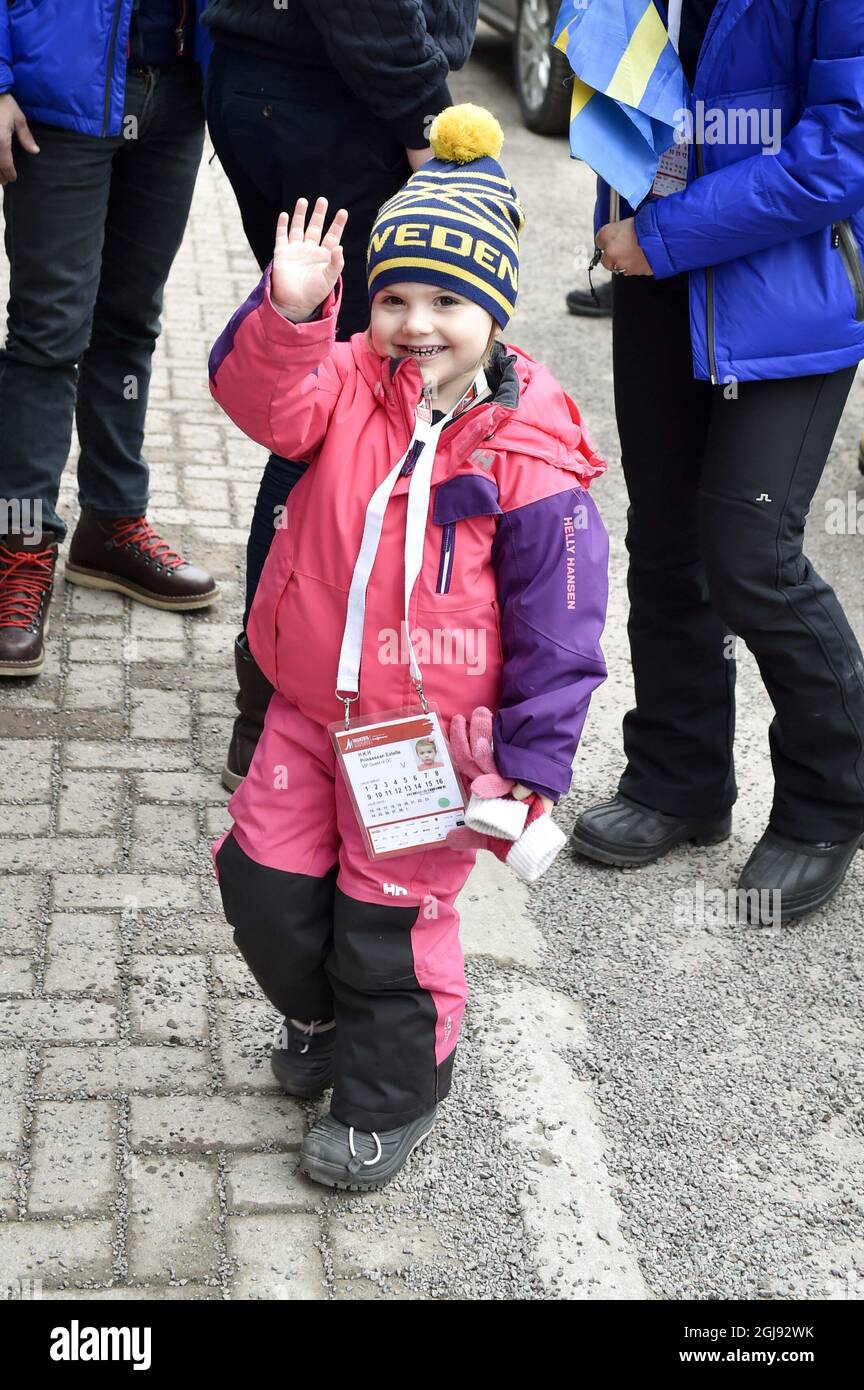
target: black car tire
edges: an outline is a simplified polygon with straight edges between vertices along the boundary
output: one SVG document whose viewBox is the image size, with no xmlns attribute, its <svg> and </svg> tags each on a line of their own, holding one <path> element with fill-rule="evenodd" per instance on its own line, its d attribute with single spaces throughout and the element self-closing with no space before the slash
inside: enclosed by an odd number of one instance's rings
<svg viewBox="0 0 864 1390">
<path fill-rule="evenodd" d="M 547 72 L 541 91 L 537 91 L 537 79 L 531 80 L 531 70 L 536 61 L 537 28 L 542 24 L 548 41 L 551 37 L 559 6 L 556 0 L 521 0 L 513 46 L 514 82 L 525 125 L 535 133 L 561 135 L 568 131 L 573 74 L 564 55 L 550 46 Z M 539 11 L 545 10 L 545 24 Z"/>
</svg>

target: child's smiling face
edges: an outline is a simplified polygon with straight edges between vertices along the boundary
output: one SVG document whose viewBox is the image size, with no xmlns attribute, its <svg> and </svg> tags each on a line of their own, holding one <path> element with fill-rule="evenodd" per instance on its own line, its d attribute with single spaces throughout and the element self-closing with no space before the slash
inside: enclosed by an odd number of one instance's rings
<svg viewBox="0 0 864 1390">
<path fill-rule="evenodd" d="M 447 411 L 458 402 L 473 380 L 488 346 L 495 322 L 484 308 L 454 291 L 417 282 L 401 282 L 382 289 L 374 297 L 371 309 L 370 333 L 373 350 L 382 356 L 411 357 L 418 363 L 425 385 L 431 386 L 434 409 Z"/>
</svg>

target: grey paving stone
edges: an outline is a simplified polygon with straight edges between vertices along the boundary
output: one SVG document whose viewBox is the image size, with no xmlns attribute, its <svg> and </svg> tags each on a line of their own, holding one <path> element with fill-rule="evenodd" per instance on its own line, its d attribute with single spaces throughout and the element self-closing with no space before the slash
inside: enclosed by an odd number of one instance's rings
<svg viewBox="0 0 864 1390">
<path fill-rule="evenodd" d="M 7 1219 L 17 1217 L 17 1193 L 18 1189 L 16 1164 L 9 1161 L 1 1161 L 0 1166 L 0 1214 Z M 2 1283 L 2 1275 L 0 1275 L 0 1283 Z"/>
<path fill-rule="evenodd" d="M 60 1102 L 40 1101 L 35 1108 L 31 1155 L 32 1167 L 28 1209 L 31 1214 L 56 1214 L 97 1215 L 106 1213 L 114 1192 L 114 1149 L 115 1137 L 113 1108 L 110 1102 L 97 1100 Z"/>
<path fill-rule="evenodd" d="M 116 929 L 116 918 L 106 914 L 75 914 L 55 913 L 47 934 L 47 953 L 44 988 L 46 993 L 113 993 L 117 986 L 119 946 Z"/>
<path fill-rule="evenodd" d="M 66 706 L 75 709 L 122 709 L 123 691 L 123 671 L 121 665 L 105 663 L 94 667 L 76 665 L 71 667 L 67 677 L 65 699 Z"/>
<path fill-rule="evenodd" d="M 133 957 L 130 966 L 132 983 L 129 993 L 131 1034 L 137 1039 L 166 1040 L 170 1036 L 186 1039 L 207 1037 L 208 1027 L 206 965 L 201 957 L 152 956 L 142 955 Z"/>
<path fill-rule="evenodd" d="M 135 1150 L 204 1151 L 225 1148 L 239 1151 L 268 1148 L 287 1150 L 298 1149 L 305 1128 L 300 1108 L 287 1097 L 191 1097 L 179 1108 L 175 1097 L 133 1097 L 130 1103 L 130 1140 Z"/>
<path fill-rule="evenodd" d="M 65 770 L 62 777 L 58 817 L 58 828 L 61 834 L 85 832 L 94 835 L 112 832 L 120 806 L 122 787 L 122 777 L 119 771 L 87 771 Z"/>
<path fill-rule="evenodd" d="M 222 1066 L 226 1088 L 280 1091 L 270 1067 L 270 1056 L 276 1032 L 282 1019 L 260 995 L 257 999 L 223 1000 L 218 1005 L 219 1060 Z"/>
<path fill-rule="evenodd" d="M 84 862 L 95 867 L 109 868 L 116 862 L 118 847 L 116 839 L 70 836 L 62 837 L 57 836 L 43 837 L 22 837 L 0 841 L 0 872 L 13 872 L 25 871 L 37 864 L 43 874 L 69 870 Z"/>
<path fill-rule="evenodd" d="M 206 1088 L 208 1081 L 209 1055 L 206 1049 L 174 1045 L 150 1045 L 119 1044 L 100 1047 L 48 1047 L 44 1049 L 38 1083 L 39 1093 L 86 1092 L 93 1095 L 138 1092 L 200 1091 Z"/>
<path fill-rule="evenodd" d="M 34 985 L 34 971 L 30 957 L 20 956 L 0 956 L 0 996 L 31 993 Z"/>
<path fill-rule="evenodd" d="M 260 1214 L 233 1217 L 228 1220 L 229 1250 L 239 1265 L 239 1272 L 231 1286 L 233 1297 L 252 1300 L 316 1301 L 328 1298 L 322 1258 L 317 1247 L 320 1237 L 320 1229 L 317 1217 L 299 1214 Z"/>
<path fill-rule="evenodd" d="M 195 883 L 177 875 L 114 873 L 105 876 L 84 874 L 60 873 L 55 880 L 55 904 L 62 909 L 81 907 L 115 908 L 131 910 L 152 907 L 176 908 L 197 905 L 199 898 Z"/>
<path fill-rule="evenodd" d="M 228 1161 L 227 1180 L 227 1196 L 229 1211 L 239 1213 L 278 1209 L 293 1212 L 314 1212 L 324 1199 L 323 1189 L 300 1174 L 298 1170 L 298 1155 L 292 1154 L 259 1154 L 234 1156 Z"/>
<path fill-rule="evenodd" d="M 127 1229 L 127 1248 L 130 1279 L 163 1282 L 171 1278 L 214 1277 L 218 1275 L 220 1260 L 218 1237 L 219 1231 L 215 1163 L 198 1159 L 132 1155 L 129 1169 L 129 1211 Z"/>
<path fill-rule="evenodd" d="M 99 742 L 71 739 L 66 746 L 66 759 L 69 766 L 79 768 L 121 768 L 151 770 L 174 770 L 186 768 L 189 762 L 188 749 L 174 746 L 158 746 L 148 743 L 145 747 L 113 741 Z"/>
<path fill-rule="evenodd" d="M 17 801 L 39 801 L 45 800 L 45 789 L 50 780 L 53 748 L 53 741 L 49 739 L 12 739 L 2 738 L 0 742 L 0 786 L 7 788 L 14 787 Z"/>
<path fill-rule="evenodd" d="M 39 916 L 41 905 L 45 898 L 44 882 L 42 878 L 21 874 L 5 874 L 0 896 L 0 950 L 25 951 L 36 947 L 39 936 Z"/>
<path fill-rule="evenodd" d="M 136 738 L 171 741 L 178 740 L 188 743 L 191 731 L 191 714 L 189 697 L 185 693 L 160 689 L 134 689 L 131 698 L 131 735 Z"/>
<path fill-rule="evenodd" d="M 83 1219 L 69 1222 L 48 1220 L 0 1222 L 0 1267 L 7 1282 L 14 1278 L 40 1278 L 46 1288 L 82 1281 L 105 1282 L 110 1276 L 112 1268 L 112 1245 L 113 1223 L 108 1220 Z"/>
<path fill-rule="evenodd" d="M 26 1072 L 27 1056 L 23 1048 L 5 1047 L 0 1050 L 0 1153 L 13 1154 L 20 1144 L 22 1135 L 23 1113 L 22 1096 Z"/>
<path fill-rule="evenodd" d="M 32 1042 L 49 1041 L 95 1041 L 116 1037 L 116 1010 L 114 1005 L 104 1001 L 93 1000 L 37 999 L 0 1000 L 0 1037 Z"/>
<path fill-rule="evenodd" d="M 131 863 L 138 869 L 193 869 L 198 853 L 198 835 L 195 808 L 191 806 L 138 805 L 134 811 Z"/>
</svg>

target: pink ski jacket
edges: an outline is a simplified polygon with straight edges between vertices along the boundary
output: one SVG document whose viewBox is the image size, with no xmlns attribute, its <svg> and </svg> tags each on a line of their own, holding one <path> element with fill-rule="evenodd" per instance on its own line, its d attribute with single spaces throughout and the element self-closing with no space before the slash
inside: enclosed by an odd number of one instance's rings
<svg viewBox="0 0 864 1390">
<path fill-rule="evenodd" d="M 591 695 L 607 674 L 599 644 L 606 609 L 608 538 L 587 486 L 605 468 L 582 428 L 578 409 L 547 370 L 517 348 L 497 344 L 486 374 L 493 395 L 452 419 L 441 432 L 435 462 L 422 568 L 413 595 L 408 621 L 428 699 L 438 704 L 446 730 L 453 714 L 487 704 L 495 713 L 495 760 L 502 773 L 556 799 L 570 788 L 571 768 Z M 240 429 L 273 452 L 311 464 L 289 495 L 254 600 L 247 629 L 251 652 L 273 685 L 307 716 L 325 725 L 344 714 L 334 690 L 348 597 L 370 496 L 409 445 L 423 380 L 413 358 L 383 358 L 369 349 L 366 334 L 335 342 L 340 285 L 313 322 L 289 323 L 270 303 L 268 272 L 216 341 L 210 356 L 210 392 Z M 351 715 L 417 706 L 402 635 L 406 501 L 413 459 L 409 455 L 390 500 L 368 589 L 358 701 Z"/>
</svg>

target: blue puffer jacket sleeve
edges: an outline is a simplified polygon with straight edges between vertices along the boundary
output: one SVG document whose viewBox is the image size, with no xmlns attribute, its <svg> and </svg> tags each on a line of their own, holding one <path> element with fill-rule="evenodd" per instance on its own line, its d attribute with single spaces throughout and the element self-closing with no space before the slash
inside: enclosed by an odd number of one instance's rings
<svg viewBox="0 0 864 1390">
<path fill-rule="evenodd" d="M 815 232 L 833 222 L 845 219 L 864 206 L 864 0 L 820 0 L 816 17 L 816 50 L 808 72 L 803 111 L 797 123 L 785 134 L 777 154 L 756 154 L 696 179 L 682 192 L 644 205 L 636 216 L 637 237 L 656 277 L 663 277 L 736 259 Z"/>
<path fill-rule="evenodd" d="M 606 668 L 600 646 L 607 601 L 608 535 L 595 505 L 584 489 L 572 487 L 502 514 L 492 553 L 501 612 L 501 636 L 504 660 L 500 702 L 493 729 L 495 760 L 500 772 L 555 800 L 570 789 L 572 767 L 593 690 L 606 678 Z"/>
<path fill-rule="evenodd" d="M 11 62 L 12 58 L 8 7 L 4 3 L 0 7 L 0 93 L 7 91 L 13 86 L 14 78 Z"/>
</svg>

